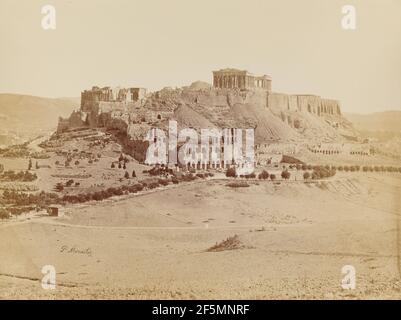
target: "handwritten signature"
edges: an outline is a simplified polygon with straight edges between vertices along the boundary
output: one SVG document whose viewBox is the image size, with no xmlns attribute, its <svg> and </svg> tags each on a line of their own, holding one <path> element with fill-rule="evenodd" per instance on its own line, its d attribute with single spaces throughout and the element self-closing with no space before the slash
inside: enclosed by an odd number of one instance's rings
<svg viewBox="0 0 401 320">
<path fill-rule="evenodd" d="M 79 248 L 75 246 L 71 247 L 64 245 L 63 245 L 60 250 L 61 253 L 79 254 L 83 254 L 92 257 L 92 249 L 90 248 Z"/>
</svg>

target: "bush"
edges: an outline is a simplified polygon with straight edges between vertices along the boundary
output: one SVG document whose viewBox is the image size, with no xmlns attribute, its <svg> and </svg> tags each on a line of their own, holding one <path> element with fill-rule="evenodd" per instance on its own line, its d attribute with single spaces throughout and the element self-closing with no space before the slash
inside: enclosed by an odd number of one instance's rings
<svg viewBox="0 0 401 320">
<path fill-rule="evenodd" d="M 304 172 L 303 177 L 305 180 L 306 180 L 310 178 L 310 173 L 308 172 Z"/>
<path fill-rule="evenodd" d="M 125 170 L 124 178 L 129 179 L 130 177 L 129 173 L 126 171 Z"/>
<path fill-rule="evenodd" d="M 4 209 L 0 209 L 0 219 L 7 219 L 11 216 L 10 215 L 8 211 Z"/>
<path fill-rule="evenodd" d="M 158 179 L 158 183 L 163 186 L 167 186 L 169 184 L 168 180 L 164 179 Z"/>
<path fill-rule="evenodd" d="M 243 181 L 238 181 L 240 182 L 231 182 L 225 185 L 232 188 L 250 187 L 249 186 L 249 184 L 247 182 Z"/>
<path fill-rule="evenodd" d="M 159 183 L 157 182 L 151 182 L 148 186 L 149 189 L 154 189 L 158 187 L 159 187 Z"/>
<path fill-rule="evenodd" d="M 270 174 L 270 178 L 271 180 L 275 180 L 276 178 L 275 174 Z"/>
</svg>

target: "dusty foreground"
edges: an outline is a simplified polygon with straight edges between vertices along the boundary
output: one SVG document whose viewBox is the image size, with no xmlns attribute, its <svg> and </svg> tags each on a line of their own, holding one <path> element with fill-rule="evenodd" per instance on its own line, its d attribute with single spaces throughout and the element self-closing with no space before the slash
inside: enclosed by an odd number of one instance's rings
<svg viewBox="0 0 401 320">
<path fill-rule="evenodd" d="M 271 182 L 261 182 L 246 188 L 229 189 L 223 181 L 211 181 L 189 185 L 145 195 L 64 209 L 65 215 L 58 218 L 42 217 L 19 222 L 0 223 L 0 298 L 59 299 L 100 298 L 145 299 L 155 298 L 170 299 L 216 298 L 227 299 L 334 299 L 401 298 L 400 263 L 401 225 L 400 176 L 373 173 L 339 177 L 332 180 L 315 184 L 292 182 L 275 185 Z M 41 286 L 43 265 L 53 265 L 57 272 L 57 290 L 44 290 Z M 344 276 L 340 271 L 345 264 L 356 268 L 356 289 L 342 290 L 341 281 Z M 207 251 L 210 247 L 236 234 L 241 242 L 229 250 L 214 252 Z"/>
</svg>

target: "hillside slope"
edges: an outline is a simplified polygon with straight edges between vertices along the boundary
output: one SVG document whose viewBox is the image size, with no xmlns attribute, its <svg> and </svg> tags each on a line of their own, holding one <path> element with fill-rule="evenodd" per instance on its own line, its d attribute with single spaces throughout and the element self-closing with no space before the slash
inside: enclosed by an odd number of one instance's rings
<svg viewBox="0 0 401 320">
<path fill-rule="evenodd" d="M 79 108 L 76 98 L 63 98 L 57 99 L 15 94 L 0 94 L 0 124 L 2 140 L 0 143 L 4 145 L 20 142 L 33 137 L 41 133 L 53 130 L 56 128 L 59 116 L 68 116 L 73 110 Z"/>
<path fill-rule="evenodd" d="M 401 132 L 401 111 L 383 111 L 385 112 L 380 112 L 368 114 L 357 114 L 349 113 L 345 114 L 345 117 L 352 122 L 357 130 L 364 131 L 382 131 Z"/>
</svg>

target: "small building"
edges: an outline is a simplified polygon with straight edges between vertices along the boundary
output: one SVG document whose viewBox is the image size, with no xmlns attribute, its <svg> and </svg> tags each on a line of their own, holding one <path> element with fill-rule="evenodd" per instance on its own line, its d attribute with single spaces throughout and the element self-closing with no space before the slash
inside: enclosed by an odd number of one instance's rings
<svg viewBox="0 0 401 320">
<path fill-rule="evenodd" d="M 57 217 L 59 212 L 59 208 L 56 206 L 49 206 L 47 209 L 47 214 L 48 212 L 49 216 L 53 216 Z"/>
</svg>

